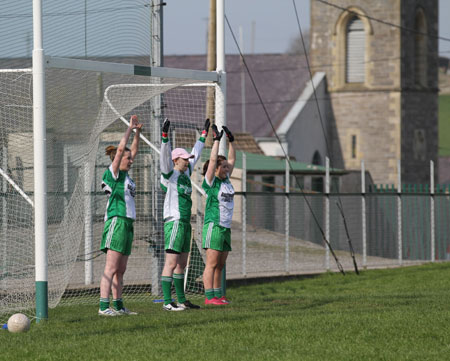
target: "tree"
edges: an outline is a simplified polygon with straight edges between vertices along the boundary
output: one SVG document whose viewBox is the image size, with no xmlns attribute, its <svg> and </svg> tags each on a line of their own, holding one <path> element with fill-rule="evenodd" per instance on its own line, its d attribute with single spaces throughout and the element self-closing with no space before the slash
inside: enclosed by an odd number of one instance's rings
<svg viewBox="0 0 450 361">
<path fill-rule="evenodd" d="M 300 34 L 295 37 L 291 39 L 290 44 L 287 50 L 288 54 L 294 54 L 301 55 L 305 54 L 305 50 L 303 45 L 302 38 Z M 307 54 L 309 53 L 310 41 L 310 37 L 309 30 L 307 30 L 303 32 L 303 39 Z"/>
</svg>

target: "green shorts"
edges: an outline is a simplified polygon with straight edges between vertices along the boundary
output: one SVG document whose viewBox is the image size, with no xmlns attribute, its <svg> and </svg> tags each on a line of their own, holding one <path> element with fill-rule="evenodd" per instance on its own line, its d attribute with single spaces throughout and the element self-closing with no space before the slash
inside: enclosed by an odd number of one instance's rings
<svg viewBox="0 0 450 361">
<path fill-rule="evenodd" d="M 185 222 L 177 220 L 178 221 L 165 222 L 164 226 L 165 250 L 169 250 L 181 253 L 190 252 L 190 247 L 192 228 L 190 223 Z"/>
<path fill-rule="evenodd" d="M 203 226 L 202 239 L 202 247 L 205 249 L 213 249 L 219 251 L 231 251 L 231 229 L 217 225 L 211 222 Z"/>
<path fill-rule="evenodd" d="M 131 255 L 131 249 L 134 236 L 134 220 L 129 218 L 121 217 L 112 217 L 105 222 L 101 245 L 100 249 L 105 253 L 109 249 L 119 252 L 125 255 Z"/>
</svg>

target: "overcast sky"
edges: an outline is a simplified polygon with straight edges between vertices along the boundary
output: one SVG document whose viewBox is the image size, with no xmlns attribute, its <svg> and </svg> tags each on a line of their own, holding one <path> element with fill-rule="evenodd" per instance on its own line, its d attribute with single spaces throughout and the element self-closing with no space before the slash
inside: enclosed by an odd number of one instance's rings
<svg viewBox="0 0 450 361">
<path fill-rule="evenodd" d="M 225 0 L 225 12 L 235 35 L 239 40 L 239 26 L 242 26 L 244 35 L 244 53 L 250 53 L 252 49 L 257 53 L 282 53 L 288 49 L 291 40 L 299 35 L 298 25 L 292 0 Z M 164 8 L 164 51 L 166 55 L 181 54 L 205 54 L 206 42 L 207 20 L 209 12 L 209 0 L 164 0 L 167 4 Z M 450 39 L 450 22 L 447 18 L 450 14 L 450 0 L 439 0 L 439 35 Z M 301 26 L 303 31 L 307 30 L 310 25 L 309 8 L 310 0 L 295 0 Z M 226 53 L 237 53 L 237 49 L 226 24 Z M 450 41 L 440 41 L 439 45 L 441 55 L 450 57 Z M 254 29 L 252 33 L 252 22 Z"/>
</svg>

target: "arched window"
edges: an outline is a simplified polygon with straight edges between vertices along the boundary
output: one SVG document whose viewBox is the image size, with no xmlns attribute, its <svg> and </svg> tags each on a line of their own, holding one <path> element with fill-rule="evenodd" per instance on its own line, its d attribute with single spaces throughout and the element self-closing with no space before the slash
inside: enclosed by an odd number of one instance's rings
<svg viewBox="0 0 450 361">
<path fill-rule="evenodd" d="M 415 48 L 414 67 L 415 83 L 416 85 L 425 86 L 427 85 L 427 36 L 424 34 L 427 34 L 427 27 L 425 15 L 424 10 L 420 8 L 416 10 L 415 23 L 415 36 L 414 38 L 415 42 L 414 46 Z"/>
<path fill-rule="evenodd" d="M 347 22 L 346 35 L 346 83 L 364 83 L 365 79 L 365 34 L 363 21 L 358 16 L 354 16 Z"/>
<path fill-rule="evenodd" d="M 321 157 L 319 152 L 317 151 L 315 151 L 313 155 L 312 162 L 313 165 L 322 165 L 322 157 Z"/>
</svg>

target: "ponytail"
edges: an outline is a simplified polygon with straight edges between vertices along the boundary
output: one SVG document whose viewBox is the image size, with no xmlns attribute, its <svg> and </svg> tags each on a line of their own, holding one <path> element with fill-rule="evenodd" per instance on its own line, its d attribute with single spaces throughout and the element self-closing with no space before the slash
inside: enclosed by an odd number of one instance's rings
<svg viewBox="0 0 450 361">
<path fill-rule="evenodd" d="M 105 155 L 109 156 L 111 161 L 113 161 L 117 152 L 118 147 L 110 145 L 111 146 L 106 147 L 105 150 Z M 129 151 L 131 150 L 127 147 L 125 147 L 125 151 Z"/>
</svg>

